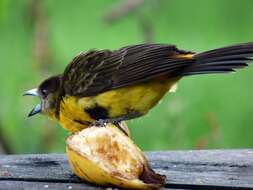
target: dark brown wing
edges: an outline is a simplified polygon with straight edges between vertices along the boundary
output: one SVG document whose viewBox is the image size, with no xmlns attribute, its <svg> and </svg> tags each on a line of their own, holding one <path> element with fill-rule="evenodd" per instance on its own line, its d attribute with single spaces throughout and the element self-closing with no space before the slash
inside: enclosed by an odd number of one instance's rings
<svg viewBox="0 0 253 190">
<path fill-rule="evenodd" d="M 177 55 L 179 55 L 191 53 L 176 49 L 176 46 L 160 44 L 142 44 L 140 45 L 128 46 L 115 51 L 103 50 L 92 50 L 86 53 L 82 53 L 76 56 L 69 65 L 68 65 L 63 74 L 63 94 L 78 96 L 92 96 L 102 92 L 146 81 L 159 76 L 164 75 L 172 76 L 188 64 L 191 59 L 187 58 L 183 58 Z"/>
</svg>

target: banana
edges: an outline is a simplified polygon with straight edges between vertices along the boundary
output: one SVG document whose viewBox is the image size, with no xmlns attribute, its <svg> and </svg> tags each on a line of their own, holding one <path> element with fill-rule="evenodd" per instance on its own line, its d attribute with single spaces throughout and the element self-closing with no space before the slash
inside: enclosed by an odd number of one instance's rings
<svg viewBox="0 0 253 190">
<path fill-rule="evenodd" d="M 142 152 L 124 132 L 112 124 L 108 124 L 104 127 L 95 127 L 95 126 L 87 128 L 68 137 L 66 141 L 66 151 L 69 163 L 72 170 L 75 174 L 83 180 L 96 184 L 105 186 L 109 186 L 111 185 L 123 188 L 145 190 L 158 189 L 165 183 L 165 176 L 157 174 L 151 169 L 147 160 Z"/>
</svg>

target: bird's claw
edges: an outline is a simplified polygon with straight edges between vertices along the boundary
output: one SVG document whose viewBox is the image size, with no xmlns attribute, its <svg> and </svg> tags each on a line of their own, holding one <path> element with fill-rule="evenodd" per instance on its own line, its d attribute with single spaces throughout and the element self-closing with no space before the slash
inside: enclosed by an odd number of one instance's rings
<svg viewBox="0 0 253 190">
<path fill-rule="evenodd" d="M 97 120 L 93 122 L 93 126 L 100 127 L 105 127 L 108 122 L 102 119 L 98 119 L 100 120 Z"/>
</svg>

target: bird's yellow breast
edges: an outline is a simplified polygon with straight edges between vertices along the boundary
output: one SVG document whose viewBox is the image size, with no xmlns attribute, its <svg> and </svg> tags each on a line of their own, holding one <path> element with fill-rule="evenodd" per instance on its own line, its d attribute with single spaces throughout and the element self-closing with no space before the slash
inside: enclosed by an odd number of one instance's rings
<svg viewBox="0 0 253 190">
<path fill-rule="evenodd" d="M 152 107 L 158 103 L 158 102 L 171 87 L 176 83 L 178 79 L 168 79 L 164 80 L 155 80 L 148 82 L 143 83 L 129 86 L 101 93 L 95 96 L 90 97 L 86 97 L 80 98 L 81 97 L 68 96 L 64 97 L 60 105 L 60 111 L 59 120 L 62 126 L 72 132 L 87 127 L 87 123 L 95 121 L 90 114 L 85 111 L 85 110 L 93 108 L 97 106 L 101 107 L 105 109 L 108 115 L 108 119 L 113 118 L 121 117 L 129 114 L 132 112 L 137 112 L 141 115 L 143 115 L 149 111 Z"/>
<path fill-rule="evenodd" d="M 88 127 L 89 123 L 93 121 L 85 111 L 84 113 L 84 110 L 78 101 L 78 98 L 71 96 L 67 96 L 61 101 L 60 105 L 59 118 L 59 122 L 63 128 L 64 128 L 71 132 L 76 132 Z"/>
</svg>

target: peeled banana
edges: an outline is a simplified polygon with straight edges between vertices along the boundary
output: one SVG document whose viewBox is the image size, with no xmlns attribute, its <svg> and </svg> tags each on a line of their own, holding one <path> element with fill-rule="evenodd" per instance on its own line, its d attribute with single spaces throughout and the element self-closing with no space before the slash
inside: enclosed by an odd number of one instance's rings
<svg viewBox="0 0 253 190">
<path fill-rule="evenodd" d="M 71 168 L 75 174 L 83 180 L 93 183 L 105 186 L 115 186 L 123 188 L 144 190 L 145 189 L 157 189 L 163 185 L 165 181 L 165 176 L 157 174 L 151 169 L 147 160 L 142 152 L 124 132 L 112 124 L 108 124 L 104 127 L 89 127 L 68 137 L 66 141 L 66 152 Z"/>
</svg>

